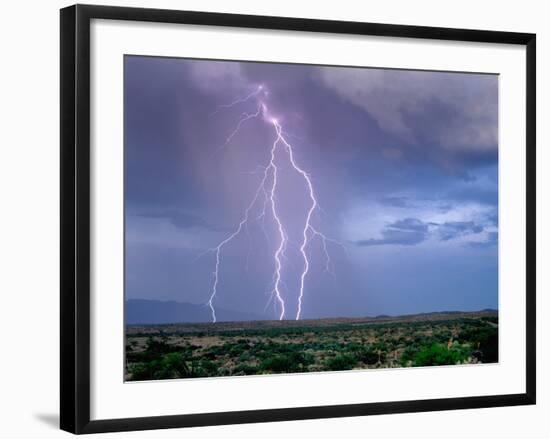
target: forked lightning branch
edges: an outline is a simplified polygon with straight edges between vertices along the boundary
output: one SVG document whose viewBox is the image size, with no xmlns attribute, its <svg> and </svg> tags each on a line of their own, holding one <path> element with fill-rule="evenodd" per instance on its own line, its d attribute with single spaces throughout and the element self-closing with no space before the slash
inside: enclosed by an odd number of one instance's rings
<svg viewBox="0 0 550 439">
<path fill-rule="evenodd" d="M 298 320 L 302 317 L 304 296 L 307 292 L 307 279 L 311 266 L 308 249 L 312 240 L 316 238 L 320 239 L 326 260 L 325 269 L 330 272 L 331 261 L 326 242 L 342 245 L 327 236 L 314 227 L 312 223 L 319 206 L 314 186 L 310 174 L 299 165 L 295 157 L 294 148 L 288 139 L 279 120 L 270 111 L 266 103 L 268 92 L 265 86 L 259 85 L 251 93 L 228 104 L 220 105 L 212 115 L 214 116 L 221 111 L 233 109 L 253 100 L 257 104 L 255 112 L 242 114 L 234 129 L 229 135 L 222 147 L 228 146 L 244 124 L 254 120 L 266 124 L 273 129 L 273 142 L 269 148 L 268 162 L 260 166 L 261 178 L 252 198 L 242 215 L 241 219 L 233 231 L 215 247 L 209 250 L 215 256 L 212 285 L 207 304 L 211 310 L 212 322 L 217 322 L 215 301 L 220 292 L 220 267 L 223 262 L 223 249 L 242 233 L 249 223 L 270 216 L 276 225 L 274 239 L 276 243 L 273 255 L 273 278 L 270 294 L 270 301 L 274 301 L 279 321 L 288 318 L 287 303 L 283 289 L 282 277 L 288 263 L 285 257 L 288 241 L 287 227 L 280 211 L 278 202 L 286 196 L 280 185 L 280 173 L 283 157 L 300 179 L 306 190 L 306 198 L 303 204 L 307 210 L 301 229 L 301 240 L 299 247 L 302 263 L 297 294 L 297 311 L 292 317 Z M 252 211 L 259 203 L 263 203 L 260 215 L 252 216 Z"/>
</svg>

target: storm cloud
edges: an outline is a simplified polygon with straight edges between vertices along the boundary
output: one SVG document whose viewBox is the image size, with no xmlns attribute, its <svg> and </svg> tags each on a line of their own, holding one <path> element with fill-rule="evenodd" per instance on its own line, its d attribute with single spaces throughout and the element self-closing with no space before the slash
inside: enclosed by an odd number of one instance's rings
<svg viewBox="0 0 550 439">
<path fill-rule="evenodd" d="M 447 241 L 456 237 L 471 233 L 476 234 L 480 233 L 484 230 L 483 226 L 475 224 L 473 221 L 456 221 L 452 222 L 447 222 L 442 224 L 438 226 L 438 230 L 442 241 Z"/>
<path fill-rule="evenodd" d="M 210 250 L 235 231 L 255 194 L 275 138 L 272 127 L 260 118 L 248 120 L 232 135 L 243 116 L 258 111 L 258 101 L 245 98 L 261 86 L 272 117 L 277 118 L 293 146 L 296 161 L 310 176 L 320 208 L 311 221 L 331 239 L 324 242 L 314 234 L 307 249 L 312 263 L 307 277 L 303 317 L 393 314 L 438 310 L 496 308 L 498 304 L 498 75 L 240 62 L 125 56 L 125 157 L 126 297 L 180 301 L 205 305 L 212 285 L 215 256 Z M 252 221 L 222 253 L 218 302 L 221 307 L 274 318 L 273 303 L 269 301 L 272 284 L 277 227 L 272 218 L 261 211 L 270 205 L 262 192 L 249 214 Z M 295 298 L 303 263 L 299 247 L 303 231 L 299 226 L 308 191 L 290 171 L 290 164 L 280 157 L 278 207 L 288 229 L 288 243 L 285 248 L 284 293 Z"/>
<path fill-rule="evenodd" d="M 407 144 L 426 142 L 435 144 L 442 148 L 455 151 L 470 151 L 474 150 L 497 151 L 498 85 L 498 77 L 494 75 L 472 75 L 453 73 L 351 68 L 330 69 L 320 68 L 319 74 L 324 84 L 333 89 L 344 99 L 363 109 L 373 116 L 382 129 L 388 133 L 397 136 Z"/>
<path fill-rule="evenodd" d="M 417 219 L 413 218 L 408 218 L 389 224 L 381 233 L 383 238 L 377 239 L 360 240 L 355 243 L 359 246 L 388 245 L 392 244 L 405 245 L 413 245 L 421 243 L 427 238 L 429 225 Z"/>
</svg>

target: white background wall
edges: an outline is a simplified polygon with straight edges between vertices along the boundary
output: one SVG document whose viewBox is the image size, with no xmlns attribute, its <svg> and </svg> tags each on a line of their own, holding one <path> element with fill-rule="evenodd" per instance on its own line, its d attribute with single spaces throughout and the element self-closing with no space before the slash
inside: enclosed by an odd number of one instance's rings
<svg viewBox="0 0 550 439">
<path fill-rule="evenodd" d="M 67 435 L 58 430 L 58 322 L 59 248 L 58 217 L 59 205 L 58 120 L 59 28 L 58 9 L 71 3 L 60 1 L 28 1 L 22 2 L 4 2 L 1 13 L 0 128 L 0 434 L 6 438 L 28 437 L 47 438 Z M 544 147 L 548 142 L 549 129 L 543 124 L 549 117 L 550 89 L 546 78 L 550 77 L 550 15 L 543 1 L 528 0 L 507 3 L 501 0 L 447 2 L 441 1 L 402 0 L 375 2 L 344 0 L 325 2 L 306 0 L 282 0 L 263 2 L 257 0 L 115 1 L 103 0 L 99 4 L 105 4 L 287 16 L 529 32 L 537 32 L 538 58 L 538 289 L 538 406 L 323 420 L 104 435 L 111 437 L 167 438 L 171 437 L 204 438 L 224 437 L 263 438 L 337 437 L 341 436 L 406 438 L 547 437 L 550 433 L 550 381 L 543 372 L 548 365 L 548 340 L 550 325 L 544 318 L 550 306 L 543 295 L 550 287 L 550 236 L 544 225 L 550 223 L 550 207 L 548 200 L 550 153 Z"/>
</svg>

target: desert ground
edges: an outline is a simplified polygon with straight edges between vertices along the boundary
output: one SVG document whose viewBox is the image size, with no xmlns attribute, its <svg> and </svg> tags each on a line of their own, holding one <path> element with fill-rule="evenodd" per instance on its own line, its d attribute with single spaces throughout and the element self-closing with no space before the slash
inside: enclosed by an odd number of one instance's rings
<svg viewBox="0 0 550 439">
<path fill-rule="evenodd" d="M 392 317 L 388 316 L 287 321 L 268 321 L 149 325 L 132 325 L 126 327 L 126 380 L 131 381 L 308 372 L 337 371 L 357 369 L 387 368 L 492 363 L 498 361 L 498 314 L 494 309 L 475 312 L 444 312 Z"/>
</svg>

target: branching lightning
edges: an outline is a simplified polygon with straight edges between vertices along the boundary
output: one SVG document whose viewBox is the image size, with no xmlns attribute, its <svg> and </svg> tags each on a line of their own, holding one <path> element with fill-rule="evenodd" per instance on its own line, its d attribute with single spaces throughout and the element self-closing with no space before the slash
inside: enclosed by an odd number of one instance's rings
<svg viewBox="0 0 550 439">
<path fill-rule="evenodd" d="M 213 115 L 224 109 L 229 109 L 245 103 L 255 98 L 257 105 L 257 110 L 253 113 L 242 113 L 241 117 L 221 148 L 228 146 L 233 138 L 237 135 L 244 123 L 252 119 L 262 118 L 264 122 L 273 127 L 275 138 L 270 148 L 268 163 L 264 166 L 258 166 L 261 170 L 261 178 L 258 186 L 251 201 L 245 210 L 241 219 L 234 231 L 215 247 L 209 250 L 215 254 L 215 261 L 212 286 L 207 304 L 210 308 L 213 322 L 217 321 L 216 312 L 214 302 L 217 296 L 220 276 L 219 272 L 223 248 L 238 236 L 244 228 L 247 232 L 249 222 L 262 220 L 262 228 L 268 242 L 271 241 L 263 226 L 263 222 L 268 214 L 272 217 L 276 227 L 276 248 L 273 254 L 274 268 L 270 297 L 266 308 L 273 299 L 277 305 L 279 321 L 286 317 L 287 309 L 282 288 L 284 284 L 283 277 L 285 253 L 288 243 L 288 237 L 283 220 L 280 214 L 277 201 L 280 175 L 279 176 L 278 154 L 285 153 L 292 168 L 303 180 L 308 199 L 306 216 L 303 224 L 299 249 L 303 264 L 299 279 L 299 289 L 297 293 L 297 310 L 294 318 L 298 321 L 301 317 L 307 277 L 310 270 L 311 264 L 308 248 L 314 238 L 320 238 L 325 258 L 325 271 L 334 276 L 331 260 L 327 245 L 328 242 L 343 245 L 337 241 L 329 238 L 315 228 L 312 224 L 313 218 L 319 206 L 311 177 L 295 160 L 294 149 L 282 127 L 278 119 L 272 116 L 264 100 L 267 95 L 267 91 L 264 86 L 260 85 L 251 93 L 228 104 L 220 105 Z M 251 219 L 251 212 L 260 199 L 260 195 L 264 195 L 260 213 Z"/>
<path fill-rule="evenodd" d="M 248 114 L 250 113 L 243 113 L 241 118 L 238 122 L 236 127 L 226 139 L 225 143 L 223 144 L 221 148 L 225 148 L 231 141 L 233 138 L 239 131 L 242 125 L 247 121 L 251 119 L 253 119 L 261 115 L 262 110 L 262 106 L 258 105 L 257 111 L 254 113 Z"/>
<path fill-rule="evenodd" d="M 219 106 L 218 107 L 212 114 L 212 116 L 216 114 L 222 110 L 234 107 L 239 104 L 242 104 L 247 102 L 251 99 L 260 95 L 263 91 L 265 96 L 266 95 L 263 85 L 259 85 L 256 89 L 244 97 L 243 98 L 239 98 L 232 102 L 228 104 L 224 104 Z"/>
</svg>

